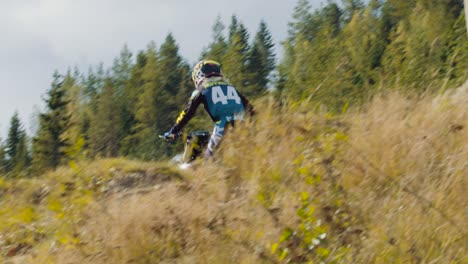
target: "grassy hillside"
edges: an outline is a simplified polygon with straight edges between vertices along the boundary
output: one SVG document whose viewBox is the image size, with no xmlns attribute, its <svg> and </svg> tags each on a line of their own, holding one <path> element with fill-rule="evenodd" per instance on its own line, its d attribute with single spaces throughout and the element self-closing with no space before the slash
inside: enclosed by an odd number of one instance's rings
<svg viewBox="0 0 468 264">
<path fill-rule="evenodd" d="M 180 171 L 171 165 L 123 160 L 100 160 L 89 164 L 77 163 L 36 178 L 16 180 L 0 178 L 0 262 L 5 263 L 280 263 L 284 262 L 303 263 L 308 261 L 330 263 L 467 263 L 466 189 L 468 150 L 468 83 L 460 88 L 436 97 L 409 98 L 393 93 L 380 96 L 361 109 L 345 109 L 341 115 L 331 115 L 313 105 L 277 105 L 267 100 L 257 103 L 258 114 L 254 121 L 228 134 L 215 160 L 196 165 L 192 170 Z"/>
</svg>

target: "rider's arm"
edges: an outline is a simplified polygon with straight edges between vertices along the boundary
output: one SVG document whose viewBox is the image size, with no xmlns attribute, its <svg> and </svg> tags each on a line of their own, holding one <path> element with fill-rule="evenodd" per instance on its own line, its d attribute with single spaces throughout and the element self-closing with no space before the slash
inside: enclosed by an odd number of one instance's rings
<svg viewBox="0 0 468 264">
<path fill-rule="evenodd" d="M 246 111 L 248 113 L 252 116 L 255 112 L 254 113 L 254 109 L 253 107 L 247 99 L 247 98 L 240 93 L 238 92 L 239 97 L 240 97 Z"/>
<path fill-rule="evenodd" d="M 197 90 L 195 90 L 190 99 L 188 103 L 184 109 L 179 115 L 174 126 L 171 128 L 170 133 L 173 134 L 177 134 L 186 124 L 193 116 L 195 114 L 198 107 L 203 101 L 203 95 Z"/>
</svg>

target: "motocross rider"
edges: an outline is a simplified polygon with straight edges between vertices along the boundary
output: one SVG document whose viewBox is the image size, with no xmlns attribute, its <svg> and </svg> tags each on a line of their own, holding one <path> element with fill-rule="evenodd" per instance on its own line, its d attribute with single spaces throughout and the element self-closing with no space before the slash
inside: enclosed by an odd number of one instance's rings
<svg viewBox="0 0 468 264">
<path fill-rule="evenodd" d="M 244 120 L 245 113 L 253 114 L 253 108 L 246 98 L 237 91 L 235 87 L 226 82 L 223 77 L 220 63 L 212 60 L 201 60 L 193 69 L 191 78 L 196 88 L 184 110 L 179 115 L 173 127 L 163 135 L 168 139 L 174 139 L 179 132 L 189 121 L 194 115 L 199 105 L 203 104 L 205 109 L 215 124 L 214 128 L 205 153 L 205 157 L 211 157 L 214 149 L 220 142 L 224 134 L 225 129 L 227 125 L 234 125 L 234 121 Z"/>
</svg>

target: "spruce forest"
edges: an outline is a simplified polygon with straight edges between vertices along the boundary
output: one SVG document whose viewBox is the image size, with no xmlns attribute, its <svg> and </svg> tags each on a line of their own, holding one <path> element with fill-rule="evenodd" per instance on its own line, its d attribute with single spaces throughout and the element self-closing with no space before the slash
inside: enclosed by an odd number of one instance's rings
<svg viewBox="0 0 468 264">
<path fill-rule="evenodd" d="M 213 39 L 199 57 L 220 61 L 229 81 L 249 98 L 257 98 L 268 94 L 276 97 L 279 101 L 287 100 L 295 102 L 309 101 L 336 113 L 349 105 L 361 105 L 383 89 L 397 89 L 410 94 L 436 93 L 441 90 L 461 85 L 467 78 L 468 45 L 462 0 L 424 1 L 370 1 L 367 6 L 357 0 L 346 0 L 340 5 L 332 1 L 318 10 L 311 10 L 308 1 L 298 1 L 289 24 L 289 36 L 284 42 L 284 59 L 276 65 L 273 39 L 266 23 L 262 22 L 252 38 L 243 24 L 234 15 L 227 29 L 218 18 L 213 25 Z M 50 88 L 45 96 L 46 109 L 39 114 L 38 129 L 35 135 L 26 135 L 16 114 L 12 117 L 7 140 L 2 145 L 2 171 L 11 177 L 36 173 L 62 165 L 78 156 L 87 158 L 123 156 L 147 160 L 161 160 L 173 154 L 157 136 L 170 128 L 194 89 L 190 79 L 191 66 L 180 56 L 176 40 L 170 33 L 160 44 L 149 43 L 147 49 L 133 54 L 125 45 L 108 70 L 102 65 L 92 66 L 86 74 L 77 70 L 54 74 Z M 206 129 L 211 127 L 208 118 L 197 118 L 193 128 Z"/>
<path fill-rule="evenodd" d="M 226 79 L 251 101 L 257 114 L 226 137 L 214 160 L 202 162 L 193 170 L 181 171 L 167 161 L 183 150 L 182 140 L 170 143 L 158 137 L 170 129 L 195 89 L 190 77 L 193 66 L 179 53 L 178 43 L 172 34 L 148 44 L 145 50 L 131 51 L 125 44 L 111 66 L 95 65 L 86 70 L 75 68 L 52 75 L 50 88 L 43 97 L 45 107 L 37 115 L 37 130 L 28 135 L 17 112 L 11 117 L 7 137 L 0 140 L 0 262 L 5 263 L 466 263 L 466 189 L 468 150 L 468 33 L 463 0 L 330 0 L 313 10 L 308 0 L 298 0 L 288 24 L 288 36 L 277 49 L 267 22 L 262 20 L 256 32 L 249 32 L 237 15 L 232 15 L 229 25 L 224 25 L 220 16 L 212 23 L 212 38 L 198 58 L 220 61 Z M 213 122 L 201 108 L 183 131 L 212 130 Z"/>
</svg>

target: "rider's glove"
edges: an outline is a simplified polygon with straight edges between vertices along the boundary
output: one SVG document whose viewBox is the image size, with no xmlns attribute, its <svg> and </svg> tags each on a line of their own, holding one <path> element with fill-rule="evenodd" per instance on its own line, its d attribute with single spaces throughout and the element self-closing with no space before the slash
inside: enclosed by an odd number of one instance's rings
<svg viewBox="0 0 468 264">
<path fill-rule="evenodd" d="M 180 137 L 181 137 L 181 133 L 179 132 L 175 133 L 173 129 L 170 130 L 163 135 L 166 140 L 174 140 Z"/>
<path fill-rule="evenodd" d="M 166 140 L 173 139 L 175 139 L 175 134 L 174 134 L 170 132 L 165 132 L 167 133 L 163 133 L 165 134 L 163 135 Z"/>
<path fill-rule="evenodd" d="M 250 117 L 253 117 L 256 113 L 252 105 L 250 104 L 249 103 L 246 107 L 246 111 Z"/>
</svg>

